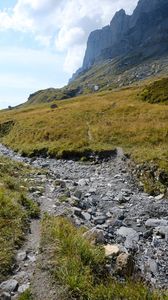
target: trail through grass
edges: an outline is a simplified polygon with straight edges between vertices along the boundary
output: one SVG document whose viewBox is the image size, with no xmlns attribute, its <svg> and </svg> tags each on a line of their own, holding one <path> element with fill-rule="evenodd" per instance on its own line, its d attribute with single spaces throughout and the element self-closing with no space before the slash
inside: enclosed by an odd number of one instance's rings
<svg viewBox="0 0 168 300">
<path fill-rule="evenodd" d="M 22 244 L 24 240 L 27 231 L 29 227 L 30 218 L 35 218 L 39 216 L 39 209 L 37 205 L 31 200 L 26 197 L 26 192 L 28 187 L 24 180 L 25 176 L 28 176 L 30 170 L 19 163 L 14 162 L 10 160 L 0 157 L 0 281 L 4 280 L 9 274 L 14 264 L 16 251 Z"/>
</svg>

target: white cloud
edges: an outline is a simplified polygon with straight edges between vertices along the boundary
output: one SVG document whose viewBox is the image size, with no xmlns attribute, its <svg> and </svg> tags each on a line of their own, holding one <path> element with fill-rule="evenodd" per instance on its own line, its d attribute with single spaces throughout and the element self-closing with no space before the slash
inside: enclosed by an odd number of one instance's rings
<svg viewBox="0 0 168 300">
<path fill-rule="evenodd" d="M 61 87 L 66 84 L 68 79 L 62 71 L 62 66 L 64 62 L 62 55 L 53 54 L 47 50 L 35 50 L 23 48 L 11 47 L 6 48 L 0 48 L 0 108 L 7 107 L 8 105 L 12 105 L 22 103 L 28 98 L 29 94 L 41 89 L 44 89 L 50 87 Z"/>
<path fill-rule="evenodd" d="M 56 45 L 56 50 L 65 52 L 66 57 L 64 66 L 66 71 L 70 73 L 74 72 L 81 65 L 84 51 L 82 50 L 86 47 L 86 43 L 89 33 L 93 30 L 108 24 L 116 11 L 124 7 L 129 14 L 134 9 L 138 1 L 138 0 L 92 0 L 93 1 L 87 0 L 17 0 L 17 2 L 11 14 L 6 11 L 0 11 L 0 30 L 12 29 L 22 31 L 28 31 L 34 33 L 36 40 L 37 40 L 44 45 L 49 47 L 52 43 Z"/>
<path fill-rule="evenodd" d="M 76 70 L 76 66 L 80 67 L 81 65 L 81 58 L 85 57 L 84 56 L 85 50 L 85 45 L 76 45 L 73 47 L 71 47 L 67 53 L 64 64 L 64 70 L 69 74 L 70 74 L 74 71 L 72 70 Z"/>
<path fill-rule="evenodd" d="M 56 40 L 56 47 L 61 51 L 63 51 L 69 48 L 70 46 L 73 50 L 73 46 L 75 45 L 79 45 L 84 42 L 83 41 L 85 37 L 85 32 L 82 28 L 78 27 L 76 27 L 70 28 L 68 31 L 66 27 L 64 27 L 59 31 L 58 36 Z"/>
</svg>

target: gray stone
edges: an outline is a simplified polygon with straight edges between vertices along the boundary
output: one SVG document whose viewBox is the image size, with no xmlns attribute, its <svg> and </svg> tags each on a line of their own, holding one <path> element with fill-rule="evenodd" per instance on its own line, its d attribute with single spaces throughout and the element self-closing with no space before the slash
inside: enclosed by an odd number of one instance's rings
<svg viewBox="0 0 168 300">
<path fill-rule="evenodd" d="M 124 210 L 118 207 L 114 207 L 110 209 L 110 212 L 114 215 L 112 216 L 116 217 L 120 219 L 123 219 L 124 217 Z"/>
<path fill-rule="evenodd" d="M 148 219 L 145 224 L 146 227 L 150 227 L 153 228 L 161 226 L 168 226 L 168 221 L 163 219 Z"/>
<path fill-rule="evenodd" d="M 76 217 L 81 217 L 82 210 L 80 208 L 74 207 L 76 208 L 73 208 L 74 215 L 78 216 Z"/>
<path fill-rule="evenodd" d="M 96 189 L 94 188 L 90 188 L 89 191 L 89 193 L 94 194 L 96 194 Z"/>
<path fill-rule="evenodd" d="M 0 299 L 3 300 L 11 300 L 11 295 L 9 293 L 5 292 L 4 292 L 0 295 Z"/>
<path fill-rule="evenodd" d="M 96 211 L 96 209 L 97 208 L 93 207 L 88 209 L 88 213 L 92 215 L 95 215 Z"/>
<path fill-rule="evenodd" d="M 92 229 L 84 233 L 83 236 L 90 241 L 96 244 L 104 244 L 104 240 L 105 242 L 104 237 L 103 230 L 100 230 L 96 228 L 92 228 Z"/>
<path fill-rule="evenodd" d="M 148 230 L 143 233 L 143 236 L 146 240 L 147 239 L 153 235 L 153 229 L 150 229 Z"/>
<path fill-rule="evenodd" d="M 82 188 L 83 187 L 88 184 L 88 181 L 85 179 L 80 179 L 78 182 L 78 186 L 79 184 Z"/>
<path fill-rule="evenodd" d="M 126 238 L 130 236 L 132 237 L 136 237 L 138 241 L 139 234 L 138 236 L 138 234 L 134 229 L 126 227 L 122 226 L 124 227 L 122 227 L 117 230 L 117 234 L 122 236 Z"/>
<path fill-rule="evenodd" d="M 126 238 L 125 242 L 124 244 L 127 249 L 131 249 L 135 247 L 139 239 L 139 235 L 134 229 L 125 227 L 121 227 L 121 228 L 117 230 L 117 234 L 125 238 Z"/>
<path fill-rule="evenodd" d="M 158 235 L 159 235 L 167 241 L 168 241 L 168 226 L 159 226 L 161 227 L 156 227 L 154 230 L 154 232 Z"/>
<path fill-rule="evenodd" d="M 114 199 L 117 201 L 121 204 L 126 203 L 131 199 L 125 196 L 121 193 Z"/>
<path fill-rule="evenodd" d="M 17 258 L 16 258 L 18 262 L 20 262 L 26 260 L 27 256 L 27 255 L 26 251 L 22 251 L 24 252 L 20 252 L 17 254 Z"/>
<path fill-rule="evenodd" d="M 19 293 L 24 293 L 28 288 L 29 290 L 30 284 L 31 283 L 26 283 L 28 284 L 24 284 L 20 286 L 19 285 L 18 292 Z"/>
<path fill-rule="evenodd" d="M 158 270 L 158 266 L 156 262 L 155 261 L 155 260 L 149 258 L 148 260 L 148 264 L 150 271 L 153 275 L 156 275 Z"/>
<path fill-rule="evenodd" d="M 18 281 L 19 282 L 27 279 L 28 277 L 28 276 L 27 272 L 23 271 L 19 271 L 21 272 L 16 273 L 16 275 L 12 278 Z"/>
<path fill-rule="evenodd" d="M 90 214 L 86 212 L 82 212 L 81 215 L 81 216 L 84 220 L 89 221 L 91 220 L 91 215 Z"/>
<path fill-rule="evenodd" d="M 36 262 L 36 256 L 34 255 L 29 255 L 27 256 L 31 263 L 32 261 L 32 263 Z"/>
<path fill-rule="evenodd" d="M 94 218 L 94 222 L 96 225 L 100 225 L 104 224 L 106 220 L 106 216 L 105 216 L 101 215 L 103 216 L 98 216 Z"/>
<path fill-rule="evenodd" d="M 14 280 L 16 279 L 11 279 L 9 280 L 8 280 L 4 282 L 1 283 L 0 288 L 2 290 L 8 292 L 13 292 L 17 291 L 18 287 L 18 281 Z"/>
<path fill-rule="evenodd" d="M 82 197 L 82 192 L 80 190 L 76 190 L 74 194 L 75 197 L 79 199 L 83 198 Z"/>
<path fill-rule="evenodd" d="M 121 191 L 124 195 L 129 196 L 133 194 L 134 193 L 130 190 L 125 188 L 126 189 L 122 189 Z"/>
<path fill-rule="evenodd" d="M 82 223 L 80 219 L 76 218 L 74 220 L 75 224 L 77 227 L 81 226 Z"/>
</svg>

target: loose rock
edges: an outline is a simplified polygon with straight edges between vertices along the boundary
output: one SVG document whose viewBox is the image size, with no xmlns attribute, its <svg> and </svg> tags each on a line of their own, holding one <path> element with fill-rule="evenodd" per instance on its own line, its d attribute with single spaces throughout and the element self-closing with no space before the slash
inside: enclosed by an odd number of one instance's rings
<svg viewBox="0 0 168 300">
<path fill-rule="evenodd" d="M 110 257 L 117 256 L 119 254 L 120 250 L 119 246 L 117 245 L 107 245 L 105 246 L 104 247 L 105 251 L 105 255 L 106 257 Z"/>
<path fill-rule="evenodd" d="M 17 291 L 18 287 L 18 281 L 14 280 L 15 279 L 11 279 L 9 280 L 8 280 L 4 282 L 1 283 L 0 288 L 2 290 L 8 292 L 13 292 Z"/>
</svg>

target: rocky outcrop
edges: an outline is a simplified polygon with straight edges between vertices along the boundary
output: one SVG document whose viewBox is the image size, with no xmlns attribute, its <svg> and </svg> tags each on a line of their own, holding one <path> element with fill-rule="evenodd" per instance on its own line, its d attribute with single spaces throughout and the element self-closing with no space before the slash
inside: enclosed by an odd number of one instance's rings
<svg viewBox="0 0 168 300">
<path fill-rule="evenodd" d="M 136 8 L 131 16 L 127 15 L 123 9 L 117 12 L 109 25 L 99 30 L 97 30 L 91 33 L 88 39 L 87 47 L 82 67 L 77 72 L 73 77 L 73 80 L 92 66 L 97 63 L 105 60 L 127 55 L 130 54 L 130 64 L 135 62 L 135 60 L 145 61 L 146 59 L 153 58 L 157 58 L 166 54 L 168 54 L 168 45 L 167 41 L 168 35 L 168 2 L 165 0 L 140 0 Z"/>
</svg>

